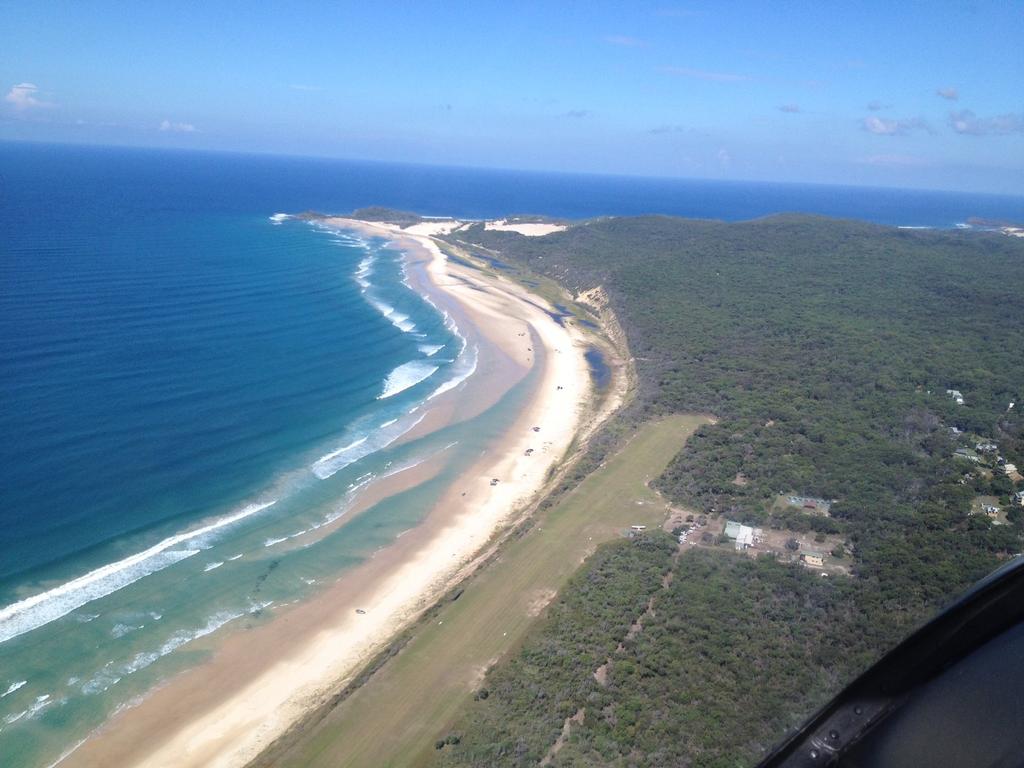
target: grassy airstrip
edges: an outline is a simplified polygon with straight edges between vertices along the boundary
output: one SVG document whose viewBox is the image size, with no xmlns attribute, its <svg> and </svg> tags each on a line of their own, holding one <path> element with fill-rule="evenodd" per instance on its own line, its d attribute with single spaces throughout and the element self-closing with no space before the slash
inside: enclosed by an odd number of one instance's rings
<svg viewBox="0 0 1024 768">
<path fill-rule="evenodd" d="M 435 743 L 476 691 L 486 669 L 518 644 L 547 603 L 598 544 L 620 535 L 631 524 L 659 525 L 665 518 L 665 504 L 646 484 L 661 473 L 692 433 L 708 420 L 702 416 L 675 415 L 643 426 L 627 445 L 554 506 L 538 514 L 535 524 L 525 535 L 506 544 L 496 560 L 469 580 L 458 600 L 449 602 L 416 629 L 410 641 L 362 685 L 293 743 L 266 756 L 258 764 L 307 768 L 430 765 L 436 757 Z"/>
</svg>

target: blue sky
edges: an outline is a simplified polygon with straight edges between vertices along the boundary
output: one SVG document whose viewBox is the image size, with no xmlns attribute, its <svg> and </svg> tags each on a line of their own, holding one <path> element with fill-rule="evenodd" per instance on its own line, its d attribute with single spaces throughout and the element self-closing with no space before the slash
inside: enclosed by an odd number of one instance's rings
<svg viewBox="0 0 1024 768">
<path fill-rule="evenodd" d="M 3 4 L 0 31 L 0 139 L 201 148 L 495 167 L 666 176 L 840 183 L 1024 193 L 1024 3 L 657 2 L 432 3 L 54 2 L 27 0 Z"/>
</svg>

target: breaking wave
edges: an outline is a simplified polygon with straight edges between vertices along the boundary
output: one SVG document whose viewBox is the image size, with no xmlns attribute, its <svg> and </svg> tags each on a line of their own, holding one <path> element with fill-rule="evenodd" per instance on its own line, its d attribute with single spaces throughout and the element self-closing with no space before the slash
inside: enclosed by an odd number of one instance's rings
<svg viewBox="0 0 1024 768">
<path fill-rule="evenodd" d="M 149 575 L 199 553 L 204 543 L 203 538 L 273 505 L 276 501 L 248 505 L 240 510 L 199 528 L 171 536 L 141 552 L 103 566 L 51 589 L 0 609 L 0 643 L 4 642 L 62 617 L 90 602 L 113 593 Z M 174 549 L 185 542 L 191 542 L 192 548 Z"/>
<path fill-rule="evenodd" d="M 453 377 L 440 385 L 426 398 L 430 400 L 459 386 L 476 372 L 478 360 L 478 347 L 474 346 L 462 353 L 452 366 Z"/>
<path fill-rule="evenodd" d="M 401 421 L 394 419 L 383 424 L 365 436 L 323 456 L 312 465 L 312 472 L 320 479 L 327 479 L 342 469 L 367 456 L 385 448 L 422 421 L 424 414 L 409 423 L 406 418 Z"/>
<path fill-rule="evenodd" d="M 193 630 L 180 630 L 172 634 L 157 650 L 140 652 L 127 661 L 121 664 L 109 662 L 95 675 L 81 686 L 81 691 L 87 695 L 95 695 L 103 692 L 119 682 L 125 677 L 148 667 L 158 660 L 190 642 L 210 634 L 237 618 L 256 612 L 271 605 L 270 602 L 252 604 L 246 611 L 222 611 L 211 616 L 203 626 Z"/>
<path fill-rule="evenodd" d="M 371 296 L 367 293 L 367 301 L 387 320 L 400 330 L 406 333 L 412 332 L 417 326 L 410 320 L 408 315 L 399 312 L 393 307 L 385 302 Z"/>
<path fill-rule="evenodd" d="M 383 389 L 377 399 L 385 399 L 396 395 L 430 378 L 440 367 L 425 361 L 416 360 L 402 364 L 393 370 L 386 378 Z"/>
<path fill-rule="evenodd" d="M 3 694 L 0 694 L 0 698 L 3 698 L 15 692 L 28 683 L 25 679 L 11 684 Z"/>
</svg>

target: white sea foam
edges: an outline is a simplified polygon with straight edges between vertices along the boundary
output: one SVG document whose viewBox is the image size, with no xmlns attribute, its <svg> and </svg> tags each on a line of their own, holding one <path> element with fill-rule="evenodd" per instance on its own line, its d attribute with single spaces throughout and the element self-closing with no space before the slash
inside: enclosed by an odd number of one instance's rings
<svg viewBox="0 0 1024 768">
<path fill-rule="evenodd" d="M 317 463 L 327 462 L 342 454 L 347 452 L 367 442 L 368 436 L 364 436 L 354 441 L 343 447 L 324 455 L 317 460 Z"/>
<path fill-rule="evenodd" d="M 290 214 L 280 213 L 276 213 L 268 217 L 271 221 L 278 225 L 291 218 Z"/>
<path fill-rule="evenodd" d="M 359 488 L 367 484 L 375 476 L 373 472 L 368 472 L 356 478 L 353 482 L 349 484 L 348 489 L 350 492 Z"/>
<path fill-rule="evenodd" d="M 244 553 L 240 553 L 233 556 L 227 558 L 228 561 L 233 561 L 238 559 L 242 557 Z"/>
<path fill-rule="evenodd" d="M 86 695 L 94 695 L 104 692 L 121 680 L 121 677 L 108 671 L 104 668 L 81 686 L 81 692 Z"/>
<path fill-rule="evenodd" d="M 412 332 L 416 327 L 415 323 L 405 314 L 397 311 L 393 306 L 382 300 L 372 292 L 373 285 L 370 279 L 373 273 L 377 257 L 375 253 L 370 253 L 361 260 L 353 277 L 359 285 L 368 302 L 385 318 L 402 331 L 406 333 Z"/>
<path fill-rule="evenodd" d="M 416 328 L 416 325 L 410 320 L 408 315 L 397 312 L 394 312 L 388 319 L 397 327 L 404 332 L 410 332 Z"/>
<path fill-rule="evenodd" d="M 380 478 L 389 478 L 420 466 L 432 459 L 439 456 L 458 444 L 458 441 L 453 441 L 436 451 L 391 468 L 389 464 L 389 469 Z"/>
<path fill-rule="evenodd" d="M 116 623 L 111 630 L 111 636 L 116 639 L 124 636 L 143 627 L 140 626 L 129 625 L 121 623 Z"/>
<path fill-rule="evenodd" d="M 3 694 L 0 694 L 0 698 L 3 698 L 15 692 L 27 684 L 27 680 L 23 680 L 11 684 Z"/>
<path fill-rule="evenodd" d="M 381 424 L 379 428 L 385 428 L 394 424 L 397 422 L 397 419 L 391 419 Z"/>
<path fill-rule="evenodd" d="M 3 722 L 8 725 L 12 724 L 16 722 L 24 717 L 28 714 L 27 710 L 18 713 L 5 716 Z"/>
<path fill-rule="evenodd" d="M 345 514 L 348 508 L 341 507 L 333 512 L 329 513 L 319 522 L 312 526 L 312 530 L 317 530 L 320 528 L 333 522 Z"/>
<path fill-rule="evenodd" d="M 3 722 L 8 725 L 12 724 L 26 717 L 29 719 L 33 718 L 39 711 L 53 703 L 49 694 L 45 694 L 36 698 L 33 704 L 27 709 L 19 713 L 9 715 L 4 718 Z"/>
<path fill-rule="evenodd" d="M 355 247 L 366 248 L 367 244 L 362 240 L 336 232 L 328 232 L 331 236 L 331 242 L 348 247 Z"/>
<path fill-rule="evenodd" d="M 198 553 L 208 537 L 223 528 L 248 517 L 272 505 L 275 501 L 250 504 L 237 511 L 196 529 L 173 535 L 141 552 L 103 566 L 51 589 L 0 609 L 0 642 L 4 642 L 55 620 L 94 600 L 104 597 L 145 577 Z M 185 542 L 190 542 L 194 548 L 174 549 Z"/>
<path fill-rule="evenodd" d="M 464 352 L 467 346 L 467 341 L 460 331 L 455 321 L 447 310 L 440 310 L 432 300 L 425 296 L 425 300 L 438 311 L 442 314 L 443 322 L 446 329 L 455 336 L 458 341 L 460 351 L 456 354 L 456 358 Z"/>
<path fill-rule="evenodd" d="M 127 661 L 121 664 L 109 662 L 92 678 L 81 687 L 82 692 L 87 695 L 102 693 L 119 682 L 125 677 L 148 667 L 158 660 L 190 642 L 210 634 L 230 622 L 249 613 L 253 613 L 272 604 L 269 602 L 253 604 L 246 611 L 222 611 L 211 616 L 203 626 L 193 630 L 180 630 L 174 633 L 156 650 L 139 652 Z"/>
<path fill-rule="evenodd" d="M 447 310 L 442 310 L 443 323 L 448 330 L 454 334 L 459 336 L 460 340 L 462 338 L 458 331 L 456 323 Z M 436 305 L 431 301 L 428 302 L 436 308 Z"/>
<path fill-rule="evenodd" d="M 392 306 L 372 296 L 368 295 L 367 301 L 385 318 L 401 331 L 408 333 L 414 331 L 416 326 L 409 318 L 409 316 L 399 312 Z"/>
<path fill-rule="evenodd" d="M 348 488 L 346 493 L 344 502 L 339 505 L 336 509 L 326 515 L 320 522 L 313 525 L 310 529 L 315 530 L 334 522 L 346 514 L 349 509 L 351 502 L 361 489 L 373 481 L 377 476 L 373 473 L 367 473 L 357 478 Z"/>
<path fill-rule="evenodd" d="M 374 262 L 374 256 L 371 254 L 363 258 L 360 262 L 354 276 L 356 281 L 365 292 L 371 285 L 369 277 L 372 273 L 372 269 Z"/>
<path fill-rule="evenodd" d="M 394 420 L 380 426 L 364 439 L 359 440 L 342 450 L 332 452 L 314 463 L 311 468 L 314 474 L 320 479 L 327 479 L 342 469 L 369 455 L 385 448 L 415 426 L 422 420 L 423 416 L 409 423 L 405 423 Z"/>
<path fill-rule="evenodd" d="M 280 538 L 269 538 L 265 540 L 264 547 L 270 547 L 287 540 L 294 539 L 304 535 L 319 526 L 312 526 L 312 527 L 304 529 Z"/>
<path fill-rule="evenodd" d="M 426 380 L 438 370 L 437 366 L 425 361 L 415 360 L 403 364 L 394 369 L 386 378 L 383 389 L 377 399 L 385 399 L 396 395 Z"/>
<path fill-rule="evenodd" d="M 204 567 L 203 571 L 208 572 L 220 567 L 225 563 L 222 561 L 216 561 L 209 563 Z"/>
<path fill-rule="evenodd" d="M 46 768 L 56 768 L 67 758 L 88 740 L 88 737 L 85 737 L 75 743 L 68 748 L 53 762 Z"/>
<path fill-rule="evenodd" d="M 428 400 L 432 399 L 459 386 L 476 372 L 478 358 L 477 347 L 475 346 L 460 355 L 452 367 L 453 377 L 439 386 L 428 396 Z"/>
<path fill-rule="evenodd" d="M 438 345 L 422 344 L 417 346 L 420 353 L 428 357 L 432 357 L 446 345 Z"/>
</svg>

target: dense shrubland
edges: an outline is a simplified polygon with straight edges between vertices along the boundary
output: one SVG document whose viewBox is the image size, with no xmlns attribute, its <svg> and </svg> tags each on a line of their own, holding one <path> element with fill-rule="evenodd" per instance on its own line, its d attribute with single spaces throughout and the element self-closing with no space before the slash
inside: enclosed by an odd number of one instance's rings
<svg viewBox="0 0 1024 768">
<path fill-rule="evenodd" d="M 615 424 L 619 432 L 655 414 L 682 411 L 712 412 L 720 420 L 698 431 L 655 484 L 675 502 L 765 526 L 842 534 L 848 541 L 855 579 L 819 581 L 781 564 L 689 553 L 680 560 L 666 610 L 625 648 L 629 659 L 613 666 L 607 689 L 576 678 L 575 698 L 563 698 L 525 754 L 549 747 L 575 706 L 617 714 L 611 719 L 588 714 L 555 760 L 563 765 L 738 765 L 752 760 L 769 741 L 908 630 L 1021 547 L 1021 513 L 1012 510 L 1006 526 L 968 513 L 975 495 L 994 495 L 1006 506 L 1015 487 L 1000 471 L 953 458 L 953 450 L 982 438 L 995 439 L 1006 459 L 1024 467 L 1024 242 L 996 234 L 910 231 L 804 216 L 782 216 L 738 224 L 653 217 L 593 221 L 541 239 L 474 228 L 454 236 L 559 281 L 573 292 L 603 285 L 635 356 L 640 385 L 639 397 Z M 540 687 L 530 701 L 491 696 L 471 712 L 460 747 L 444 753 L 458 763 L 501 754 L 495 764 L 520 764 L 513 744 L 519 725 L 549 705 L 545 685 L 577 651 L 589 659 L 608 643 L 540 655 L 539 667 L 528 667 Z M 576 581 L 522 654 L 571 625 L 572 636 L 588 637 L 564 617 L 567 603 L 583 618 L 593 597 Z M 830 519 L 779 508 L 776 497 L 789 492 L 834 499 Z M 520 656 L 493 672 L 507 681 L 525 679 Z M 590 575 L 612 566 L 607 553 L 587 566 Z M 635 605 L 626 599 L 619 623 L 635 618 Z M 959 407 L 945 390 L 959 389 L 967 402 Z M 614 434 L 597 443 L 599 452 L 614 448 Z M 494 723 L 508 722 L 501 736 Z"/>
</svg>

